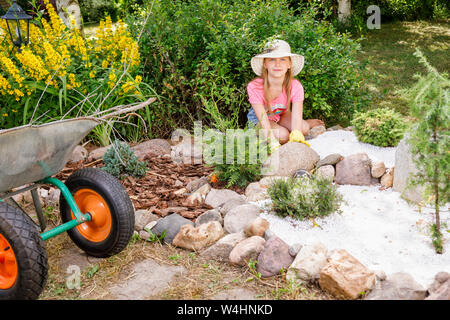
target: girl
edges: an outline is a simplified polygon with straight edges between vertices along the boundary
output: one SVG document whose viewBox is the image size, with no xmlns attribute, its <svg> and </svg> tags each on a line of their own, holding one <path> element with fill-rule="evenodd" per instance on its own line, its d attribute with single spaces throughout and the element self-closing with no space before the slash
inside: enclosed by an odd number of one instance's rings
<svg viewBox="0 0 450 320">
<path fill-rule="evenodd" d="M 247 90 L 252 108 L 247 115 L 250 125 L 256 125 L 261 128 L 265 134 L 271 141 L 272 147 L 276 147 L 289 141 L 301 142 L 307 144 L 304 137 L 312 127 L 324 125 L 323 121 L 317 119 L 303 120 L 303 109 L 304 91 L 300 82 L 294 78 L 302 69 L 304 64 L 304 57 L 300 55 L 291 53 L 290 47 L 288 43 L 282 40 L 276 40 L 265 45 L 264 53 L 255 56 L 251 60 L 251 65 L 253 70 L 259 77 L 251 81 L 247 86 Z M 289 107 L 292 102 L 292 108 Z"/>
</svg>

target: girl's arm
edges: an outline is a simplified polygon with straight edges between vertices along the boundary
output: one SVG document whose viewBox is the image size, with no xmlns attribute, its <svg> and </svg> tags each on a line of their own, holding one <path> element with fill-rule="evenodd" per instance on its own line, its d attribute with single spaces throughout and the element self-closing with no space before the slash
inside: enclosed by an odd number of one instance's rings
<svg viewBox="0 0 450 320">
<path fill-rule="evenodd" d="M 292 120 L 291 127 L 292 131 L 294 130 L 298 130 L 302 131 L 303 134 L 307 134 L 308 129 L 309 131 L 309 126 L 307 127 L 305 126 L 306 122 L 304 121 L 303 120 L 303 101 L 298 101 L 293 103 L 292 104 L 292 111 L 291 122 Z"/>
<path fill-rule="evenodd" d="M 260 123 L 263 130 L 262 130 L 266 138 L 275 138 L 271 129 L 271 125 L 268 118 L 267 113 L 264 106 L 261 104 L 253 104 L 251 105 Z"/>
</svg>

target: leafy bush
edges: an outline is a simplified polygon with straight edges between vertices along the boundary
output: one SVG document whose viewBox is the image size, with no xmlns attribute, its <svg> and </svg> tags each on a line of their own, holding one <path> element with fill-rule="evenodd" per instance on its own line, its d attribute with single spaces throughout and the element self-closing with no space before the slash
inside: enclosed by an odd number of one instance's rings
<svg viewBox="0 0 450 320">
<path fill-rule="evenodd" d="M 267 158 L 265 157 L 268 153 L 267 145 L 265 139 L 258 139 L 257 130 L 239 130 L 227 130 L 226 134 L 218 134 L 206 140 L 207 146 L 204 153 L 205 163 L 214 165 L 214 173 L 219 180 L 227 182 L 226 187 L 236 185 L 243 188 L 252 182 L 259 180 L 261 177 L 261 165 Z"/>
<path fill-rule="evenodd" d="M 116 1 L 108 0 L 79 0 L 79 3 L 84 22 L 98 22 L 103 19 L 107 16 L 110 16 L 116 22 L 118 15 L 118 6 Z"/>
<path fill-rule="evenodd" d="M 288 178 L 287 180 L 279 179 L 274 182 L 268 189 L 268 193 L 271 198 L 273 208 L 276 214 L 282 217 L 288 216 L 299 219 L 320 217 L 328 215 L 334 212 L 340 213 L 340 207 L 343 200 L 342 196 L 337 190 L 337 186 L 331 183 L 328 179 L 315 176 L 309 178 Z"/>
<path fill-rule="evenodd" d="M 401 139 L 402 139 L 405 132 L 408 127 L 407 122 L 401 114 L 389 108 L 379 108 L 381 109 L 376 109 L 365 112 L 356 112 L 352 124 L 354 127 L 354 131 L 359 141 L 383 147 L 391 147 L 396 146 Z"/>
<path fill-rule="evenodd" d="M 144 177 L 146 173 L 147 161 L 139 161 L 134 152 L 127 143 L 122 143 L 116 140 L 111 148 L 108 149 L 103 158 L 105 166 L 101 168 L 117 178 L 121 178 L 125 175 L 129 175 L 135 177 Z"/>
<path fill-rule="evenodd" d="M 317 117 L 333 122 L 348 121 L 354 109 L 360 109 L 367 104 L 367 97 L 361 90 L 363 80 L 360 72 L 362 67 L 355 57 L 360 45 L 346 34 L 338 34 L 330 23 L 316 20 L 317 9 L 313 8 L 296 16 L 285 0 L 257 1 L 204 0 L 200 1 L 157 1 L 153 6 L 151 19 L 142 38 L 140 48 L 143 59 L 143 71 L 147 76 L 144 80 L 161 95 L 160 101 L 152 106 L 152 128 L 162 136 L 166 136 L 178 127 L 185 127 L 194 119 L 207 123 L 211 120 L 203 109 L 205 101 L 217 104 L 221 113 L 230 118 L 238 112 L 241 128 L 247 120 L 246 115 L 250 107 L 246 90 L 247 83 L 255 77 L 250 65 L 251 58 L 262 51 L 264 44 L 272 38 L 277 37 L 287 41 L 291 45 L 292 51 L 305 56 L 305 67 L 298 77 L 305 89 L 304 118 Z M 145 11 L 138 15 L 126 21 L 135 35 L 140 29 Z"/>
</svg>

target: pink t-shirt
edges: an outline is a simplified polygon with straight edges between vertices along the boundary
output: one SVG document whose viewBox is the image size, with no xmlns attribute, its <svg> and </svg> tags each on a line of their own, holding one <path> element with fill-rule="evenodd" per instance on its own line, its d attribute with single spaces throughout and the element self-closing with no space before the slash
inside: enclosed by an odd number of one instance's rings
<svg viewBox="0 0 450 320">
<path fill-rule="evenodd" d="M 261 104 L 265 106 L 264 89 L 263 78 L 256 78 L 250 82 L 247 86 L 247 90 L 250 104 Z M 276 98 L 271 101 L 270 102 L 271 111 L 277 114 L 283 113 L 286 109 L 288 104 L 286 91 L 283 87 L 282 93 Z M 299 80 L 293 78 L 291 86 L 291 103 L 293 103 L 304 100 L 304 90 Z"/>
</svg>

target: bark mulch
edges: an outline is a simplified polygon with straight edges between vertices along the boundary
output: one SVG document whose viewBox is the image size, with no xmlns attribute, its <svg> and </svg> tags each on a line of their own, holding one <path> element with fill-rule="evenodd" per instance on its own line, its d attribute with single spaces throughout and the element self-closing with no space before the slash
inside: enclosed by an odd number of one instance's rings
<svg viewBox="0 0 450 320">
<path fill-rule="evenodd" d="M 148 168 L 145 176 L 141 178 L 135 178 L 131 176 L 123 177 L 120 181 L 127 191 L 132 202 L 136 210 L 143 209 L 149 210 L 163 218 L 172 213 L 176 213 L 186 218 L 194 221 L 200 215 L 206 211 L 213 208 L 205 203 L 190 205 L 185 202 L 187 195 L 179 194 L 174 193 L 187 186 L 189 182 L 201 177 L 210 175 L 213 171 L 212 167 L 202 164 L 180 164 L 174 163 L 170 157 L 161 157 L 150 155 L 144 157 L 148 164 Z M 54 177 L 64 181 L 75 171 L 87 167 L 95 167 L 99 168 L 104 165 L 101 159 L 93 162 L 81 161 L 67 164 L 65 168 Z M 226 183 L 221 181 L 214 183 L 209 182 L 213 188 L 219 189 L 223 189 Z M 245 189 L 237 187 L 228 188 L 244 195 Z"/>
</svg>

